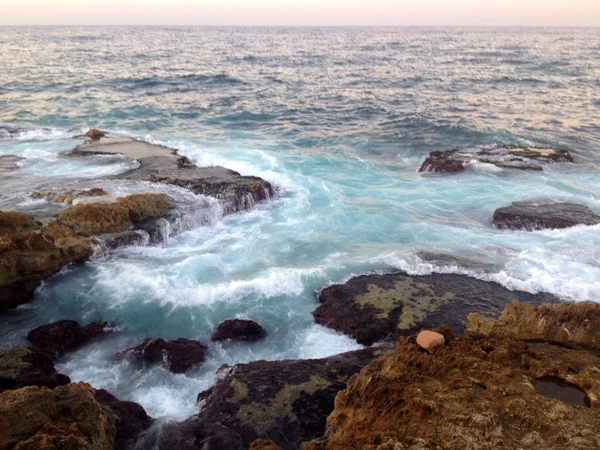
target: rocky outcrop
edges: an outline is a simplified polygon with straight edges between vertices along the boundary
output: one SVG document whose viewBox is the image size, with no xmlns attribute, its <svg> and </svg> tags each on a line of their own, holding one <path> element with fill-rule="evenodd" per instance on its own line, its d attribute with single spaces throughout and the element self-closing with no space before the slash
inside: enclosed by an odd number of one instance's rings
<svg viewBox="0 0 600 450">
<path fill-rule="evenodd" d="M 341 285 L 333 285 L 323 290 L 319 296 L 320 306 L 312 313 L 317 323 L 335 329 L 356 339 L 360 344 L 369 345 L 384 339 L 395 339 L 400 335 L 412 334 L 423 328 L 433 328 L 444 323 L 450 324 L 457 335 L 461 333 L 469 312 L 482 312 L 488 315 L 499 314 L 506 304 L 516 300 L 530 304 L 540 304 L 545 301 L 554 303 L 559 300 L 550 294 L 533 294 L 517 291 L 511 291 L 496 283 L 483 281 L 463 275 L 447 274 L 435 274 L 423 276 L 415 276 L 400 272 L 382 275 L 377 274 L 356 277 Z"/>
<path fill-rule="evenodd" d="M 98 140 L 104 137 L 105 137 L 105 133 L 97 129 L 91 129 L 84 135 L 94 141 Z"/>
<path fill-rule="evenodd" d="M 266 332 L 262 326 L 255 322 L 250 320 L 232 319 L 234 320 L 226 320 L 219 325 L 216 332 L 211 339 L 213 341 L 235 340 L 250 341 L 254 341 L 262 339 L 266 336 Z"/>
<path fill-rule="evenodd" d="M 418 172 L 447 172 L 452 173 L 461 172 L 473 161 L 490 164 L 507 169 L 530 170 L 538 171 L 543 170 L 543 164 L 566 162 L 574 162 L 571 154 L 566 150 L 542 147 L 534 147 L 509 145 L 510 146 L 470 147 L 444 151 L 433 151 L 425 160 Z"/>
<path fill-rule="evenodd" d="M 176 373 L 182 373 L 203 362 L 205 358 L 204 355 L 206 347 L 197 341 L 181 338 L 171 341 L 166 341 L 160 338 L 148 338 L 140 345 L 126 350 L 121 354 L 129 356 L 138 361 L 150 364 L 164 363 L 169 371 Z"/>
<path fill-rule="evenodd" d="M 431 354 L 423 351 L 416 343 L 414 337 L 401 337 L 392 355 L 375 360 L 349 381 L 346 389 L 336 397 L 335 408 L 327 421 L 327 430 L 323 437 L 303 446 L 302 450 L 349 449 L 413 449 L 442 448 L 447 450 L 513 448 L 531 450 L 543 448 L 564 449 L 580 449 L 599 448 L 600 406 L 600 361 L 597 350 L 583 349 L 596 347 L 598 305 L 543 306 L 538 308 L 514 305 L 508 305 L 501 318 L 496 321 L 471 320 L 465 335 L 433 350 Z M 577 349 L 566 347 L 563 343 L 572 344 L 568 336 L 559 331 L 564 326 L 579 341 L 594 343 Z"/>
<path fill-rule="evenodd" d="M 344 389 L 347 379 L 374 358 L 386 353 L 385 349 L 371 348 L 315 360 L 259 361 L 221 368 L 217 376 L 217 382 L 208 390 L 199 395 L 201 410 L 199 417 L 201 421 L 218 423 L 240 434 L 246 449 L 257 438 L 271 439 L 282 450 L 298 448 L 301 442 L 315 438 L 323 433 L 327 415 L 332 411 L 334 398 L 338 391 Z"/>
<path fill-rule="evenodd" d="M 0 353 L 0 392 L 10 389 L 17 389 L 26 386 L 45 386 L 51 388 L 69 383 L 70 379 L 65 375 L 56 372 L 54 365 L 54 358 L 50 355 L 37 349 L 20 346 L 14 348 L 5 350 Z"/>
<path fill-rule="evenodd" d="M 496 209 L 493 215 L 492 226 L 499 229 L 529 230 L 544 229 L 556 229 L 572 227 L 578 225 L 595 225 L 600 224 L 600 216 L 594 213 L 587 207 L 583 205 L 568 203 L 562 203 L 527 201 L 512 202 L 511 206 Z"/>
<path fill-rule="evenodd" d="M 78 322 L 71 320 L 63 320 L 41 326 L 29 332 L 27 338 L 35 347 L 49 354 L 55 358 L 59 358 L 68 352 L 73 351 L 105 333 L 108 326 L 107 322 L 93 322 L 85 326 L 81 326 Z"/>
<path fill-rule="evenodd" d="M 192 164 L 190 160 L 183 156 L 178 155 L 176 151 L 168 148 L 139 141 L 129 138 L 104 137 L 96 141 L 88 141 L 76 148 L 73 154 L 121 154 L 137 160 L 141 166 L 128 172 L 112 177 L 118 179 L 158 182 L 175 185 L 188 189 L 195 193 L 210 196 L 221 200 L 226 214 L 247 209 L 256 203 L 267 199 L 274 194 L 274 189 L 270 183 L 258 177 L 250 176 L 243 176 L 236 172 L 222 167 L 212 167 L 200 168 Z"/>
<path fill-rule="evenodd" d="M 57 387 L 53 389 L 30 386 L 15 390 L 10 390 L 0 393 L 0 450 L 50 450 L 63 449 L 94 450 L 112 450 L 116 431 L 115 426 L 115 413 L 95 400 L 95 390 L 85 383 L 77 383 Z"/>
<path fill-rule="evenodd" d="M 119 198 L 114 201 L 95 203 L 85 203 L 71 207 L 59 213 L 57 221 L 70 228 L 76 233 L 82 236 L 91 236 L 124 231 L 134 225 L 141 224 L 148 220 L 157 219 L 165 213 L 172 204 L 172 200 L 168 195 L 161 193 L 141 193 Z"/>
<path fill-rule="evenodd" d="M 143 407 L 136 403 L 127 401 L 121 401 L 105 390 L 101 389 L 95 391 L 95 398 L 98 402 L 107 407 L 115 414 L 116 420 L 115 424 L 116 432 L 114 440 L 114 450 L 127 450 L 131 448 L 131 445 L 137 441 L 139 435 L 145 431 L 153 424 L 154 420 L 146 412 Z"/>
<path fill-rule="evenodd" d="M 34 191 L 29 194 L 32 199 L 44 199 L 59 203 L 73 204 L 76 200 L 81 198 L 100 197 L 108 195 L 108 194 L 103 188 L 91 188 L 93 189 L 78 191 L 72 190 L 68 190 L 56 192 L 52 191 Z"/>
<path fill-rule="evenodd" d="M 93 240 L 81 237 L 68 228 L 53 222 L 43 227 L 29 216 L 19 213 L 1 211 L 0 216 L 0 310 L 14 307 L 29 300 L 40 282 L 49 278 L 61 269 L 66 264 L 86 261 L 92 253 Z"/>
</svg>

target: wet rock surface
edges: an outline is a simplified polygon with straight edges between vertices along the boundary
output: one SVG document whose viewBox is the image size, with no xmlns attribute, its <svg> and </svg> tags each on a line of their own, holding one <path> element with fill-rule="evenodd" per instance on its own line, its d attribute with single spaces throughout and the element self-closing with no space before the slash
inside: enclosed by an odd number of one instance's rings
<svg viewBox="0 0 600 450">
<path fill-rule="evenodd" d="M 256 322 L 249 320 L 232 319 L 234 320 L 226 320 L 219 325 L 217 330 L 210 340 L 215 341 L 234 340 L 251 341 L 260 340 L 266 336 L 266 331 Z"/>
<path fill-rule="evenodd" d="M 256 203 L 267 199 L 274 194 L 274 189 L 270 183 L 258 177 L 250 176 L 243 176 L 236 172 L 222 167 L 214 167 L 200 168 L 192 164 L 190 160 L 183 156 L 178 155 L 176 151 L 162 146 L 154 145 L 128 138 L 105 137 L 95 141 L 88 141 L 76 148 L 73 154 L 121 154 L 137 160 L 141 166 L 128 172 L 112 177 L 116 179 L 121 179 L 167 183 L 188 189 L 195 193 L 215 197 L 223 202 L 226 213 L 231 213 L 247 209 Z"/>
<path fill-rule="evenodd" d="M 15 155 L 0 155 L 0 175 L 5 176 L 16 170 L 20 167 L 18 164 L 26 159 Z"/>
<path fill-rule="evenodd" d="M 65 375 L 56 372 L 54 365 L 54 358 L 49 354 L 37 349 L 19 346 L 0 352 L 0 392 L 10 389 L 17 389 L 26 386 L 45 386 L 51 388 L 69 383 L 70 379 Z"/>
<path fill-rule="evenodd" d="M 583 205 L 568 203 L 544 203 L 533 201 L 521 201 L 519 202 L 513 202 L 510 206 L 496 209 L 493 215 L 492 226 L 499 229 L 529 230 L 544 229 L 558 229 L 572 227 L 578 225 L 595 225 L 600 224 L 600 216 L 596 214 L 590 209 Z"/>
<path fill-rule="evenodd" d="M 77 200 L 82 198 L 99 197 L 108 195 L 104 189 L 98 188 L 93 188 L 86 190 L 78 191 L 72 190 L 68 190 L 56 192 L 52 191 L 34 191 L 29 194 L 32 199 L 44 199 L 55 202 L 72 204 Z"/>
<path fill-rule="evenodd" d="M 348 387 L 336 397 L 334 410 L 327 420 L 327 430 L 323 437 L 303 446 L 303 450 L 318 449 L 411 449 L 442 448 L 450 450 L 470 448 L 487 449 L 505 448 L 536 449 L 587 449 L 600 447 L 600 437 L 597 432 L 600 422 L 600 361 L 597 350 L 565 348 L 560 339 L 554 342 L 544 340 L 544 336 L 553 336 L 553 330 L 536 333 L 536 325 L 529 329 L 532 334 L 528 335 L 525 326 L 534 325 L 527 319 L 519 319 L 523 310 L 527 318 L 542 317 L 554 311 L 548 320 L 558 319 L 557 329 L 564 325 L 583 340 L 588 332 L 597 332 L 592 325 L 584 325 L 590 315 L 596 317 L 598 305 L 581 304 L 564 306 L 545 305 L 539 308 L 509 306 L 496 325 L 490 320 L 487 336 L 480 333 L 481 328 L 469 326 L 465 335 L 433 350 L 432 355 L 421 350 L 414 337 L 400 337 L 393 354 L 373 361 L 348 382 Z M 541 392 L 540 382 L 555 383 L 550 392 Z M 517 324 L 514 328 L 506 327 L 507 322 Z M 506 319 L 514 314 L 518 315 L 513 321 Z M 579 396 L 571 401 L 573 391 Z M 594 333 L 590 341 L 595 342 L 596 338 Z"/>
<path fill-rule="evenodd" d="M 544 164 L 566 162 L 574 162 L 571 154 L 565 150 L 542 147 L 515 146 L 457 148 L 453 150 L 431 152 L 420 168 L 418 172 L 442 172 L 451 173 L 462 172 L 472 160 L 481 163 L 493 164 L 498 167 L 508 169 L 542 171 Z"/>
<path fill-rule="evenodd" d="M 53 389 L 30 386 L 15 390 L 8 390 L 0 393 L 0 450 L 54 450 L 58 449 L 99 450 L 112 450 L 115 433 L 115 414 L 96 400 L 94 389 L 84 383 L 77 383 L 57 387 Z"/>
<path fill-rule="evenodd" d="M 140 362 L 151 364 L 164 363 L 169 370 L 174 373 L 182 373 L 204 361 L 206 347 L 197 341 L 181 338 L 175 340 L 169 341 L 159 338 L 147 338 L 141 345 L 125 350 L 122 354 L 131 357 Z"/>
<path fill-rule="evenodd" d="M 68 352 L 75 350 L 80 347 L 104 334 L 108 325 L 106 322 L 93 322 L 82 327 L 78 322 L 70 320 L 63 320 L 41 326 L 29 332 L 27 338 L 34 346 L 56 358 L 60 358 Z"/>
<path fill-rule="evenodd" d="M 309 440 L 321 435 L 324 430 L 326 417 L 332 411 L 335 395 L 344 388 L 349 377 L 357 372 L 370 361 L 390 350 L 380 348 L 371 348 L 315 360 L 259 361 L 222 368 L 213 387 L 199 395 L 200 408 L 199 419 L 206 422 L 216 422 L 240 434 L 245 448 L 258 438 L 271 440 L 283 450 L 298 448 L 301 442 Z"/>
<path fill-rule="evenodd" d="M 506 304 L 516 299 L 523 303 L 538 304 L 545 302 L 557 303 L 558 299 L 552 295 L 544 293 L 534 294 L 517 291 L 511 291 L 496 283 L 483 281 L 463 275 L 447 274 L 435 274 L 423 276 L 414 276 L 401 273 L 368 275 L 356 277 L 341 285 L 335 285 L 325 288 L 319 296 L 320 306 L 312 313 L 318 323 L 354 337 L 360 344 L 367 345 L 386 339 L 394 340 L 400 335 L 412 334 L 422 328 L 433 328 L 444 323 L 451 325 L 455 333 L 461 334 L 469 312 L 482 312 L 488 315 L 499 314 Z"/>
</svg>

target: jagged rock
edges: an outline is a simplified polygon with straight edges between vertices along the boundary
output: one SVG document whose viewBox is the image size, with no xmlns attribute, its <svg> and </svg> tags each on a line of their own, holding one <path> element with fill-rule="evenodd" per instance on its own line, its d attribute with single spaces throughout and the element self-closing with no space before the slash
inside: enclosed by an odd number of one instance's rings
<svg viewBox="0 0 600 450">
<path fill-rule="evenodd" d="M 574 162 L 571 154 L 565 150 L 542 147 L 533 147 L 510 145 L 506 146 L 486 147 L 470 147 L 444 151 L 432 151 L 420 167 L 419 172 L 462 172 L 470 162 L 474 161 L 491 164 L 502 168 L 524 170 L 543 170 L 543 164 L 562 162 Z"/>
<path fill-rule="evenodd" d="M 160 146 L 154 145 L 128 138 L 109 138 L 105 137 L 95 142 L 86 142 L 75 149 L 74 154 L 121 154 L 137 160 L 141 165 L 137 168 L 112 178 L 121 179 L 158 182 L 179 186 L 190 190 L 197 194 L 201 194 L 221 199 L 226 213 L 231 213 L 247 209 L 257 202 L 267 199 L 274 194 L 274 189 L 270 183 L 258 177 L 248 176 L 242 176 L 237 172 L 221 167 L 200 168 L 194 165 L 185 157 L 178 155 L 175 150 Z"/>
<path fill-rule="evenodd" d="M 141 345 L 125 350 L 123 354 L 132 356 L 137 359 L 146 363 L 153 364 L 164 362 L 170 371 L 176 373 L 182 373 L 194 366 L 204 361 L 204 354 L 206 347 L 197 341 L 181 338 L 171 341 L 166 341 L 160 338 L 147 338 Z"/>
<path fill-rule="evenodd" d="M 138 223 L 158 218 L 169 209 L 173 201 L 168 195 L 161 193 L 141 193 L 119 198 L 113 202 L 87 203 L 73 206 L 59 213 L 58 222 L 70 228 L 76 233 L 83 236 L 89 236 L 121 232 Z"/>
<path fill-rule="evenodd" d="M 401 337 L 392 355 L 375 360 L 349 381 L 346 389 L 336 396 L 335 408 L 327 421 L 327 429 L 323 437 L 303 446 L 302 450 L 347 449 L 420 449 L 441 448 L 449 450 L 502 448 L 531 450 L 543 448 L 564 449 L 600 448 L 600 370 L 600 359 L 596 350 L 573 349 L 544 340 L 547 335 L 554 339 L 554 325 L 539 333 L 533 318 L 548 317 L 549 321 L 560 317 L 583 342 L 588 331 L 592 342 L 596 341 L 597 328 L 586 323 L 588 316 L 596 319 L 598 304 L 573 307 L 543 305 L 532 313 L 530 306 L 518 307 L 510 305 L 495 325 L 485 327 L 487 336 L 481 334 L 480 321 L 472 333 L 470 324 L 466 334 L 435 350 L 434 356 L 421 351 L 414 338 Z"/>
<path fill-rule="evenodd" d="M 256 322 L 249 320 L 232 319 L 234 320 L 226 320 L 220 324 L 216 332 L 212 337 L 212 341 L 234 340 L 253 341 L 260 340 L 266 336 L 266 331 Z"/>
<path fill-rule="evenodd" d="M 80 237 L 67 228 L 53 222 L 43 227 L 31 217 L 20 213 L 1 211 L 0 216 L 0 310 L 14 307 L 29 300 L 40 282 L 49 278 L 61 269 L 66 264 L 86 261 L 92 253 L 93 240 Z"/>
<path fill-rule="evenodd" d="M 429 330 L 425 330 L 420 332 L 417 336 L 416 341 L 419 346 L 431 353 L 435 348 L 444 345 L 446 341 L 443 335 L 439 333 Z"/>
<path fill-rule="evenodd" d="M 595 214 L 587 207 L 583 205 L 568 203 L 560 203 L 528 201 L 513 202 L 510 206 L 496 209 L 493 215 L 492 226 L 499 229 L 509 229 L 526 230 L 566 228 L 578 225 L 595 225 L 600 224 L 600 216 Z"/>
<path fill-rule="evenodd" d="M 435 274 L 423 276 L 414 276 L 402 272 L 382 275 L 366 275 L 353 278 L 344 284 L 331 286 L 323 290 L 319 297 L 320 306 L 312 313 L 317 323 L 335 329 L 356 339 L 360 344 L 367 345 L 385 339 L 395 339 L 400 335 L 412 334 L 423 328 L 434 328 L 443 323 L 449 323 L 458 335 L 462 330 L 468 314 L 472 312 L 481 312 L 487 315 L 498 315 L 506 304 L 516 299 L 524 303 L 539 304 L 545 301 L 554 303 L 559 302 L 557 298 L 550 294 L 543 293 L 537 294 L 509 290 L 497 283 L 483 281 L 463 275 L 449 274 Z"/>
<path fill-rule="evenodd" d="M 600 351 L 600 304 L 583 302 L 574 304 L 564 303 L 557 305 L 545 304 L 535 307 L 514 301 L 506 306 L 503 312 L 497 319 L 484 317 L 474 312 L 468 316 L 467 327 L 470 332 L 490 336 L 510 336 L 523 340 L 532 340 L 549 342 L 572 348 L 582 348 L 596 351 Z"/>
<path fill-rule="evenodd" d="M 101 389 L 95 391 L 95 399 L 103 405 L 111 409 L 116 417 L 116 433 L 114 441 L 114 450 L 128 450 L 133 443 L 135 443 L 139 435 L 150 427 L 154 421 L 146 412 L 143 407 L 136 403 L 127 401 L 121 401 L 105 390 Z"/>
<path fill-rule="evenodd" d="M 84 198 L 105 196 L 109 194 L 103 188 L 92 188 L 92 189 L 80 191 L 69 190 L 57 192 L 47 191 L 34 191 L 29 194 L 32 199 L 45 199 L 59 203 L 64 203 L 73 204 L 77 199 Z"/>
<path fill-rule="evenodd" d="M 41 326 L 29 332 L 27 338 L 33 345 L 56 358 L 62 357 L 66 353 L 75 350 L 101 335 L 105 333 L 108 325 L 106 322 L 92 322 L 85 326 L 81 326 L 78 322 L 70 320 L 63 320 Z"/>
<path fill-rule="evenodd" d="M 54 361 L 52 356 L 37 349 L 20 346 L 14 348 L 5 350 L 0 353 L 0 392 L 10 389 L 17 389 L 26 386 L 34 385 L 37 386 L 45 386 L 51 388 L 69 383 L 70 379 L 65 375 L 56 372 L 54 365 Z"/>
<path fill-rule="evenodd" d="M 240 434 L 245 448 L 258 438 L 270 439 L 283 450 L 298 448 L 301 442 L 315 438 L 323 433 L 326 417 L 333 408 L 333 400 L 338 391 L 344 388 L 349 377 L 354 374 L 375 357 L 386 354 L 386 349 L 370 348 L 322 359 L 277 361 L 258 361 L 220 369 L 215 385 L 199 395 L 201 410 L 198 417 L 203 421 L 219 423 Z"/>
<path fill-rule="evenodd" d="M 115 433 L 115 417 L 111 410 L 96 402 L 94 389 L 84 382 L 51 388 L 30 386 L 15 390 L 10 390 L 0 393 L 0 450 L 55 450 L 59 449 L 72 450 L 112 450 Z"/>
</svg>

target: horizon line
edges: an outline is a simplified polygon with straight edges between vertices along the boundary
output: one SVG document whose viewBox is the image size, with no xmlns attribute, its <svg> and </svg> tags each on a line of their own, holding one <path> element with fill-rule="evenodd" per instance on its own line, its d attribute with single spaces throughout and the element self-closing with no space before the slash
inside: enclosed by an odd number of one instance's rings
<svg viewBox="0 0 600 450">
<path fill-rule="evenodd" d="M 496 25 L 484 24 L 480 25 L 470 24 L 376 24 L 371 25 L 359 24 L 348 24 L 346 25 L 334 24 L 329 25 L 325 24 L 321 25 L 311 24 L 302 25 L 268 24 L 255 25 L 231 24 L 160 24 L 113 24 L 109 23 L 101 24 L 51 24 L 35 23 L 33 24 L 0 24 L 0 27 L 169 27 L 192 28 L 393 28 L 391 27 L 401 28 L 501 28 L 600 28 L 600 25 L 541 25 L 519 24 L 500 24 Z"/>
</svg>

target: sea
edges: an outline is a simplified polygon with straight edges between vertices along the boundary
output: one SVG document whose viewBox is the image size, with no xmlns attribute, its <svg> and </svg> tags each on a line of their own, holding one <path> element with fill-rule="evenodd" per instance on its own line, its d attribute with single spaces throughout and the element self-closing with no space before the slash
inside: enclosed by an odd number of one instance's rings
<svg viewBox="0 0 600 450">
<path fill-rule="evenodd" d="M 179 189 L 146 183 L 106 181 L 106 177 L 132 168 L 132 161 L 116 156 L 67 158 L 60 155 L 81 143 L 77 136 L 93 128 L 174 148 L 200 167 L 217 165 L 266 179 L 278 188 L 275 197 L 246 211 L 226 216 L 217 201 L 211 203 L 210 219 L 160 244 L 124 248 L 98 255 L 86 264 L 67 267 L 37 290 L 33 301 L 0 315 L 0 348 L 26 343 L 25 336 L 34 327 L 61 319 L 108 321 L 115 332 L 58 361 L 57 371 L 141 404 L 151 416 L 179 420 L 197 412 L 196 395 L 213 384 L 218 367 L 262 359 L 317 358 L 361 348 L 353 339 L 315 323 L 311 313 L 318 305 L 319 290 L 361 274 L 401 270 L 414 274 L 459 273 L 498 283 L 512 290 L 553 293 L 566 301 L 600 301 L 600 226 L 538 231 L 501 231 L 490 227 L 493 210 L 519 200 L 580 202 L 600 214 L 600 28 L 302 28 L 134 27 L 0 27 L 0 154 L 24 157 L 10 179 L 0 172 L 0 209 L 31 210 L 44 205 L 27 194 L 38 188 L 68 189 L 101 186 L 113 194 L 160 190 L 190 202 L 207 200 Z M 549 165 L 541 172 L 512 171 L 474 162 L 461 174 L 421 174 L 417 170 L 429 152 L 460 147 L 482 147 L 506 144 L 553 146 L 570 150 L 576 163 Z M 160 366 L 140 367 L 114 355 L 150 337 L 198 339 L 208 346 L 206 363 L 183 374 L 172 374 Z M 218 323 L 231 318 L 254 319 L 267 330 L 267 338 L 257 343 L 210 343 Z M 424 251 L 456 255 L 488 263 L 480 269 L 451 265 L 438 266 L 419 256 Z"/>
</svg>

